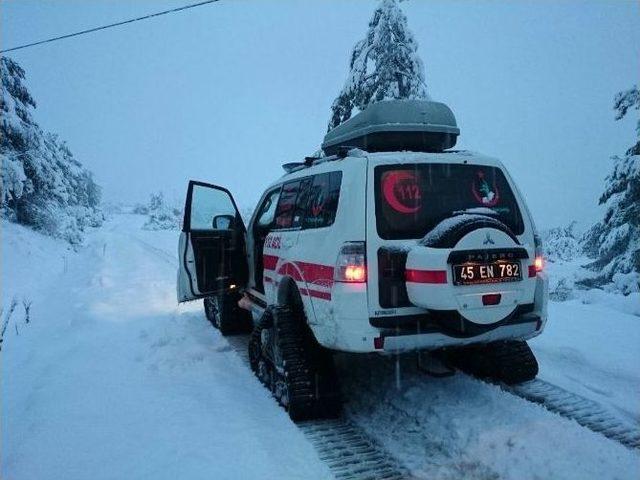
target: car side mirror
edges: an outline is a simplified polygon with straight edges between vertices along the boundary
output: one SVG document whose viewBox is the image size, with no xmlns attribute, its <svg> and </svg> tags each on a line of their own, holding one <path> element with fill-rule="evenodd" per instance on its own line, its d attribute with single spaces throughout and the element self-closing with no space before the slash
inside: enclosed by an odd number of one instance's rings
<svg viewBox="0 0 640 480">
<path fill-rule="evenodd" d="M 217 215 L 213 217 L 212 224 L 213 229 L 218 230 L 231 230 L 235 228 L 235 215 Z"/>
</svg>

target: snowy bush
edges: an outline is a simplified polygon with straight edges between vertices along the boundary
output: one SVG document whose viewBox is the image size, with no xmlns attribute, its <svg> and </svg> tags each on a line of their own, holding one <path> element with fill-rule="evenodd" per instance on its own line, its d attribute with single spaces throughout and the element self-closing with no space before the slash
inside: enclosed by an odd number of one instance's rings
<svg viewBox="0 0 640 480">
<path fill-rule="evenodd" d="M 549 290 L 549 298 L 554 301 L 563 302 L 574 298 L 574 290 L 575 286 L 571 279 L 567 278 L 561 278 L 556 282 L 551 282 Z"/>
<path fill-rule="evenodd" d="M 382 0 L 371 18 L 366 37 L 355 45 L 350 60 L 350 72 L 344 87 L 332 105 L 332 113 L 328 127 L 329 131 L 350 118 L 354 112 L 361 111 L 370 104 L 384 100 L 399 99 L 424 99 L 428 98 L 424 74 L 424 66 L 417 53 L 418 45 L 407 25 L 407 19 L 396 0 Z"/>
<path fill-rule="evenodd" d="M 142 228 L 146 230 L 171 230 L 180 228 L 182 220 L 182 210 L 178 208 L 167 205 L 162 191 L 151 195 L 148 205 L 146 207 L 148 218 Z"/>
<path fill-rule="evenodd" d="M 542 232 L 545 259 L 551 262 L 562 261 L 566 262 L 573 260 L 582 253 L 582 248 L 579 239 L 574 232 L 575 222 L 572 222 L 568 227 L 557 227 L 546 230 Z"/>
<path fill-rule="evenodd" d="M 134 214 L 144 215 L 148 215 L 149 213 L 149 209 L 148 205 L 140 203 L 136 203 L 133 207 L 132 212 Z"/>
<path fill-rule="evenodd" d="M 613 156 L 613 171 L 606 177 L 605 189 L 598 202 L 606 207 L 604 218 L 586 233 L 583 240 L 586 253 L 595 260 L 587 266 L 593 273 L 582 280 L 581 284 L 589 287 L 602 286 L 627 294 L 640 291 L 640 119 L 637 125 L 637 140 L 634 146 L 630 147 L 623 157 Z M 618 93 L 614 105 L 617 112 L 616 119 L 622 119 L 630 108 L 640 109 L 640 96 L 637 86 L 627 91 Z"/>
<path fill-rule="evenodd" d="M 67 145 L 54 134 L 44 132 L 33 119 L 32 113 L 36 106 L 24 83 L 25 73 L 17 63 L 6 57 L 0 57 L 0 73 L 2 84 L 0 107 L 2 118 L 0 124 L 0 159 L 2 164 L 0 190 L 0 213 L 4 218 L 27 225 L 47 234 L 64 239 L 72 243 L 79 243 L 82 239 L 82 231 L 89 226 L 98 226 L 104 221 L 99 209 L 101 191 L 94 181 L 91 173 L 76 160 Z"/>
</svg>

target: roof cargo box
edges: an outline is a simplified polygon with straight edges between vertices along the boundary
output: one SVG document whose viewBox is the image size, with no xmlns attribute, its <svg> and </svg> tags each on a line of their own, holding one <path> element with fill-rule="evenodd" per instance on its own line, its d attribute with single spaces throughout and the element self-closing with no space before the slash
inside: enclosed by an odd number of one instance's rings
<svg viewBox="0 0 640 480">
<path fill-rule="evenodd" d="M 370 152 L 381 151 L 415 151 L 438 152 L 454 146 L 460 132 L 453 113 L 447 105 L 439 102 L 420 100 L 389 100 L 373 104 L 327 133 L 321 146 L 327 156 L 336 154 L 340 147 L 356 147 Z"/>
</svg>

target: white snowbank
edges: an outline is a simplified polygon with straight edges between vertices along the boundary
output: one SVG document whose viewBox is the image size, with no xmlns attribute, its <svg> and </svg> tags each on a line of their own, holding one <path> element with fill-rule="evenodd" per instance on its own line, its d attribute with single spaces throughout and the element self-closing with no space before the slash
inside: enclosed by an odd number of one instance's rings
<svg viewBox="0 0 640 480">
<path fill-rule="evenodd" d="M 85 248 L 69 257 L 66 272 L 59 254 L 66 251 L 63 244 L 13 225 L 3 225 L 3 298 L 27 292 L 34 300 L 30 325 L 20 325 L 19 336 L 9 330 L 3 350 L 2 401 L 2 479 L 32 479 L 199 479 L 330 478 L 329 473 L 307 441 L 223 339 L 204 319 L 200 302 L 178 308 L 175 299 L 175 252 L 178 232 L 147 232 L 139 241 L 129 235 L 132 231 L 140 234 L 141 216 L 117 216 L 102 229 L 90 235 Z"/>
</svg>

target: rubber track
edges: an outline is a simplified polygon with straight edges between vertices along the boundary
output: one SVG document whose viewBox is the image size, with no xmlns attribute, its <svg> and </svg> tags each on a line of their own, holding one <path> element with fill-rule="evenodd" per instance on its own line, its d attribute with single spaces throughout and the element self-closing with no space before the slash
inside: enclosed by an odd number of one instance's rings
<svg viewBox="0 0 640 480">
<path fill-rule="evenodd" d="M 296 424 L 314 447 L 318 453 L 319 457 L 330 469 L 335 478 L 339 480 L 399 480 L 409 478 L 408 472 L 404 469 L 385 451 L 376 444 L 364 431 L 347 420 L 342 418 L 327 420 L 307 420 Z M 231 346 L 247 365 L 249 365 L 248 346 L 249 336 L 239 335 L 225 338 Z"/>
<path fill-rule="evenodd" d="M 528 401 L 539 404 L 547 409 L 564 417 L 575 420 L 579 424 L 595 432 L 599 433 L 632 449 L 640 449 L 640 431 L 637 426 L 632 426 L 608 412 L 598 403 L 567 391 L 559 387 L 539 379 L 535 379 L 515 386 L 502 386 L 505 390 Z"/>
<path fill-rule="evenodd" d="M 630 425 L 609 412 L 596 402 L 570 392 L 552 384 L 539 379 L 530 380 L 520 383 L 515 383 L 507 380 L 517 381 L 518 378 L 530 378 L 537 373 L 538 367 L 532 352 L 525 342 L 514 342 L 502 345 L 489 358 L 497 365 L 510 365 L 508 369 L 496 370 L 493 379 L 490 374 L 491 366 L 483 365 L 479 372 L 474 372 L 473 362 L 464 359 L 457 365 L 463 370 L 470 374 L 478 373 L 489 383 L 497 384 L 506 391 L 531 402 L 536 403 L 557 414 L 575 421 L 582 426 L 633 449 L 640 449 L 640 431 L 637 426 Z"/>
<path fill-rule="evenodd" d="M 336 479 L 381 480 L 399 480 L 408 478 L 408 472 L 402 469 L 383 451 L 371 441 L 361 429 L 344 419 L 299 422 L 298 426 L 316 449 L 321 460 L 329 466 Z"/>
</svg>

